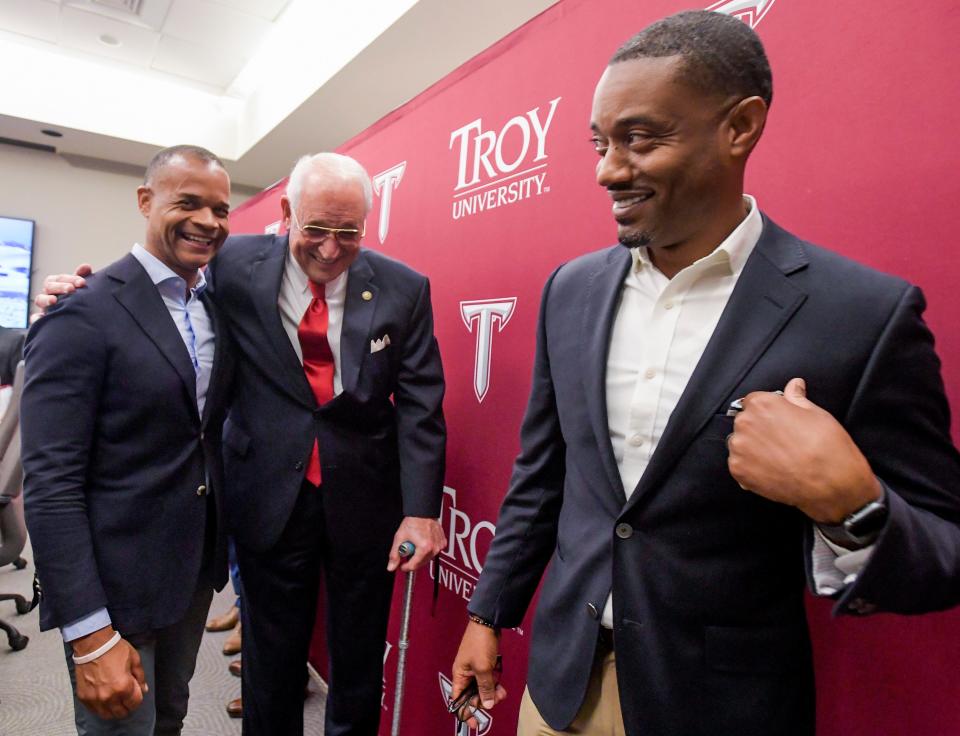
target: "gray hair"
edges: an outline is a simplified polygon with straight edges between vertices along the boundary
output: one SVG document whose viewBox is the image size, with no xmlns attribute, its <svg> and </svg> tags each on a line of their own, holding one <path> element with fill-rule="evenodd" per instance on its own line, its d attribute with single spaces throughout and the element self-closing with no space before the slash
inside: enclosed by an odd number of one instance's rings
<svg viewBox="0 0 960 736">
<path fill-rule="evenodd" d="M 372 187 L 369 175 L 363 166 L 351 157 L 332 152 L 323 152 L 302 157 L 296 162 L 289 176 L 286 190 L 286 194 L 293 209 L 298 207 L 305 180 L 309 174 L 316 172 L 326 173 L 345 180 L 353 180 L 359 182 L 362 186 L 365 204 L 367 213 L 371 210 L 373 197 Z"/>
</svg>

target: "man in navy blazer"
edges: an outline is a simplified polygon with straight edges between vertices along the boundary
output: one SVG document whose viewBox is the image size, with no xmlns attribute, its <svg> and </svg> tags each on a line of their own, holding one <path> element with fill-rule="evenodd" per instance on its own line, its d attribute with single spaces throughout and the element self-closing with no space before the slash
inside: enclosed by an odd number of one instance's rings
<svg viewBox="0 0 960 736">
<path fill-rule="evenodd" d="M 74 713 L 80 734 L 179 734 L 187 707 L 188 687 L 214 587 L 222 587 L 227 576 L 221 497 L 223 486 L 220 440 L 232 370 L 225 326 L 206 293 L 202 270 L 228 236 L 229 178 L 220 161 L 208 151 L 194 146 L 179 146 L 159 152 L 150 163 L 137 202 L 148 223 L 144 243 L 88 280 L 88 287 L 57 303 L 29 332 L 25 349 L 26 371 L 21 413 L 26 518 L 42 586 L 41 628 L 61 628 L 76 696 Z"/>
<path fill-rule="evenodd" d="M 555 270 L 543 291 L 531 396 L 521 431 L 521 448 L 453 669 L 455 694 L 477 677 L 482 707 L 492 707 L 507 695 L 492 677 L 500 628 L 518 626 L 546 569 L 534 621 L 527 689 L 520 706 L 519 734 L 587 733 L 638 736 L 797 736 L 814 733 L 813 671 L 803 598 L 805 578 L 818 593 L 836 597 L 836 614 L 915 613 L 946 608 L 960 601 L 960 460 L 949 436 L 949 414 L 931 334 L 922 320 L 923 297 L 917 288 L 805 242 L 775 225 L 742 190 L 745 162 L 762 133 L 772 93 L 770 70 L 760 41 L 746 23 L 718 13 L 692 10 L 654 23 L 621 47 L 602 76 L 595 93 L 591 127 L 598 156 L 597 181 L 610 193 L 621 244 L 583 256 Z"/>
<path fill-rule="evenodd" d="M 373 196 L 368 175 L 354 159 L 326 152 L 303 158 L 293 169 L 281 204 L 288 235 L 233 236 L 211 267 L 213 290 L 238 349 L 235 395 L 224 431 L 227 513 L 244 585 L 242 660 L 244 733 L 277 736 L 303 734 L 302 695 L 321 574 L 326 594 L 326 631 L 330 660 L 325 735 L 375 736 L 381 711 L 383 655 L 398 543 L 413 540 L 418 551 L 403 570 L 418 568 L 441 550 L 446 542 L 438 522 L 445 462 L 444 384 L 427 279 L 401 263 L 359 247 Z M 327 360 L 314 357 L 316 337 L 303 334 L 316 309 L 323 313 Z M 325 375 L 325 397 L 312 376 Z"/>
</svg>

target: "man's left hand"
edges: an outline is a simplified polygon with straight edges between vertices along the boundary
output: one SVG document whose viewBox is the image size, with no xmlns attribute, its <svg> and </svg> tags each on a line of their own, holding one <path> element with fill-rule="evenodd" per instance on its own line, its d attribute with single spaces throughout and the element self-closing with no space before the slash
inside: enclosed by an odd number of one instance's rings
<svg viewBox="0 0 960 736">
<path fill-rule="evenodd" d="M 448 542 L 438 521 L 432 518 L 414 517 L 405 517 L 395 535 L 391 549 L 387 568 L 391 573 L 399 567 L 403 572 L 410 572 L 421 567 L 443 550 Z M 404 541 L 411 541 L 416 547 L 415 554 L 404 562 L 399 555 L 398 548 Z"/>
<path fill-rule="evenodd" d="M 768 392 L 753 392 L 743 399 L 743 410 L 735 417 L 734 432 L 726 438 L 729 452 L 728 466 L 733 478 L 745 489 L 777 502 L 795 506 L 817 523 L 837 524 L 850 514 L 882 496 L 882 489 L 867 460 L 842 426 L 833 416 L 806 398 L 806 385 L 802 378 L 793 378 L 786 385 L 783 396 Z"/>
</svg>

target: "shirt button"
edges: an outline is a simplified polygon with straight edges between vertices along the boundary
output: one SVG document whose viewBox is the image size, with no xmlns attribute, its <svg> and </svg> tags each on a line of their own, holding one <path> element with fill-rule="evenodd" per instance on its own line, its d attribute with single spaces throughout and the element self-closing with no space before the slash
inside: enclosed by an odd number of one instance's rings
<svg viewBox="0 0 960 736">
<path fill-rule="evenodd" d="M 203 497 L 202 496 L 206 495 L 207 489 L 206 485 L 202 484 L 200 485 L 197 487 L 196 495 Z"/>
<path fill-rule="evenodd" d="M 631 537 L 633 533 L 633 529 L 631 525 L 626 523 L 621 523 L 616 526 L 615 532 L 617 536 L 622 539 L 627 539 Z"/>
<path fill-rule="evenodd" d="M 669 310 L 673 308 L 675 304 L 671 301 L 669 301 L 664 304 L 664 309 Z"/>
<path fill-rule="evenodd" d="M 629 444 L 634 447 L 640 447 L 643 445 L 644 441 L 643 437 L 638 434 L 634 434 L 629 439 Z"/>
<path fill-rule="evenodd" d="M 653 379 L 655 377 L 656 373 L 655 369 L 651 368 L 648 368 L 644 373 L 644 377 L 649 380 L 649 379 Z"/>
</svg>

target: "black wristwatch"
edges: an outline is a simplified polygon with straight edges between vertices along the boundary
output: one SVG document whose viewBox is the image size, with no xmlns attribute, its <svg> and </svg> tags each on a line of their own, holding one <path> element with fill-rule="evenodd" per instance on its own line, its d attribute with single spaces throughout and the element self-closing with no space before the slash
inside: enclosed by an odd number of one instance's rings
<svg viewBox="0 0 960 736">
<path fill-rule="evenodd" d="M 861 508 L 847 516 L 840 525 L 817 524 L 820 530 L 828 540 L 839 546 L 852 550 L 861 549 L 869 546 L 876 541 L 888 517 L 888 508 L 885 502 L 885 497 L 870 502 Z"/>
</svg>

